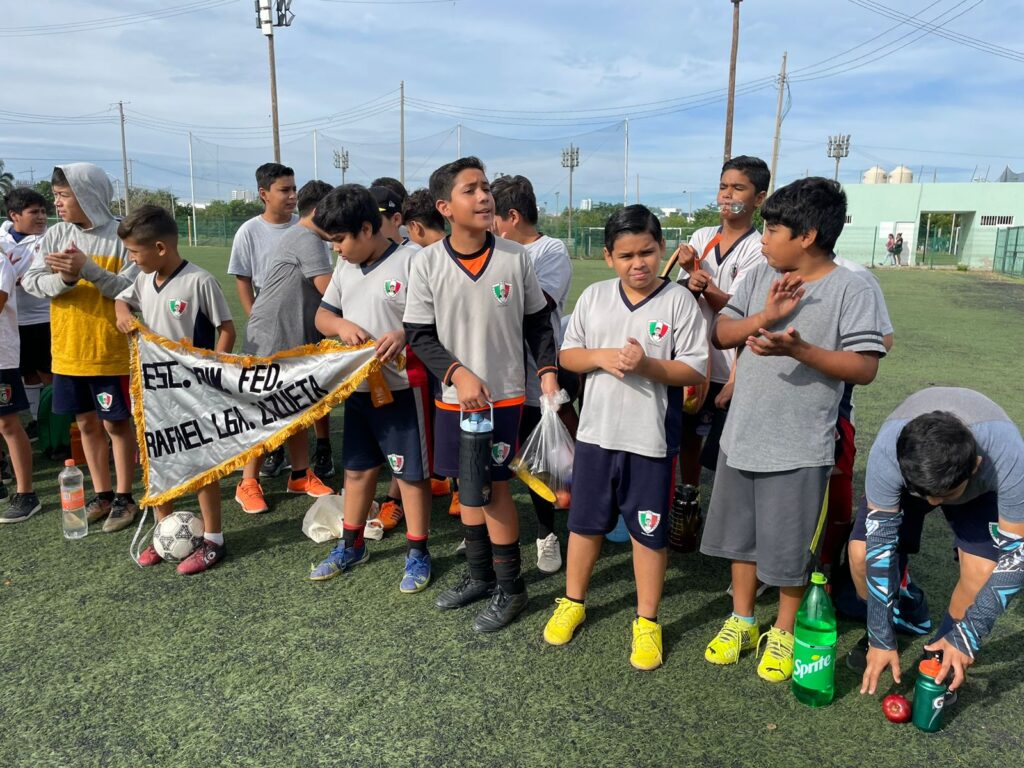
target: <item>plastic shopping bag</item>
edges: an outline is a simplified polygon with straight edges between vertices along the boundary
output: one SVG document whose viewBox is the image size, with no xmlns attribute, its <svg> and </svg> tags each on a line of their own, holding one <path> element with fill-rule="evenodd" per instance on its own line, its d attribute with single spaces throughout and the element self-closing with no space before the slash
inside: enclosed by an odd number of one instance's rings
<svg viewBox="0 0 1024 768">
<path fill-rule="evenodd" d="M 519 478 L 533 491 L 560 509 L 568 509 L 571 497 L 572 473 L 574 454 L 574 442 L 558 415 L 559 406 L 570 401 L 567 393 L 562 389 L 558 394 L 551 396 L 542 395 L 540 400 L 541 416 L 538 424 L 522 446 L 510 466 Z"/>
</svg>

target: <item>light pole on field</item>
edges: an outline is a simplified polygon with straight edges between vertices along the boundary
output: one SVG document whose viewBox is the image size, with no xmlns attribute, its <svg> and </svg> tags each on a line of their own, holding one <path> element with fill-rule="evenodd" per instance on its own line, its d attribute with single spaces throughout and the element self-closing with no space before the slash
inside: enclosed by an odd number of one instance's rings
<svg viewBox="0 0 1024 768">
<path fill-rule="evenodd" d="M 568 238 L 572 239 L 573 194 L 573 181 L 574 169 L 579 166 L 579 148 L 570 143 L 570 146 L 562 151 L 562 166 L 569 169 L 569 194 L 568 217 Z"/>
<path fill-rule="evenodd" d="M 267 39 L 268 45 L 274 156 L 275 162 L 281 162 L 278 110 L 274 40 L 274 27 L 289 27 L 294 19 L 294 15 L 290 10 L 292 0 L 255 0 L 255 5 L 257 17 L 257 26 Z"/>
<path fill-rule="evenodd" d="M 829 158 L 835 158 L 835 169 L 834 180 L 838 181 L 840 159 L 848 156 L 850 147 L 850 134 L 841 135 L 829 136 L 827 153 Z"/>
<path fill-rule="evenodd" d="M 727 103 L 724 152 L 724 161 L 728 161 L 731 157 L 735 95 L 736 67 L 738 49 L 740 21 L 740 0 L 730 0 L 733 6 L 733 25 Z"/>
<path fill-rule="evenodd" d="M 349 152 L 343 148 L 340 150 L 335 150 L 333 154 L 333 163 L 335 168 L 340 169 L 342 184 L 344 184 L 346 173 L 349 167 Z"/>
</svg>

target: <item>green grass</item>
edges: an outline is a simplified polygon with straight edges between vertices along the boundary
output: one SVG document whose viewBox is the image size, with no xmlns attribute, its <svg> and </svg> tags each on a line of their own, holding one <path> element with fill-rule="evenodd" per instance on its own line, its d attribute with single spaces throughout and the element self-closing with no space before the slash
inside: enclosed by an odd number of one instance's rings
<svg viewBox="0 0 1024 768">
<path fill-rule="evenodd" d="M 636 673 L 626 663 L 634 601 L 630 557 L 622 546 L 607 545 L 595 575 L 586 624 L 569 647 L 545 647 L 540 633 L 565 576 L 541 576 L 531 558 L 534 527 L 527 497 L 518 487 L 530 608 L 514 626 L 493 637 L 471 631 L 472 611 L 440 614 L 432 604 L 438 590 L 454 582 L 463 564 L 452 553 L 461 533 L 438 502 L 432 532 L 436 581 L 424 595 L 404 596 L 397 591 L 405 543 L 397 536 L 371 545 L 372 559 L 350 576 L 314 586 L 303 578 L 328 547 L 305 540 L 299 526 L 308 500 L 285 497 L 282 479 L 267 483 L 272 511 L 249 518 L 226 500 L 225 526 L 231 557 L 208 575 L 185 579 L 167 565 L 142 572 L 128 560 L 129 532 L 105 536 L 95 528 L 82 542 L 64 542 L 56 515 L 55 466 L 41 461 L 35 476 L 47 509 L 27 523 L 0 530 L 0 766 L 398 766 L 683 765 L 724 766 L 981 765 L 1021 759 L 1024 683 L 1019 660 L 1024 621 L 1018 604 L 1000 621 L 943 731 L 932 736 L 884 722 L 876 697 L 859 697 L 855 675 L 839 666 L 836 702 L 820 711 L 796 703 L 787 687 L 761 683 L 749 656 L 732 668 L 713 668 L 702 660 L 703 647 L 728 612 L 726 563 L 697 555 L 672 555 L 660 617 L 665 631 L 666 664 L 653 674 Z M 896 328 L 896 346 L 875 383 L 857 394 L 859 469 L 882 418 L 909 393 L 933 383 L 975 387 L 1000 402 L 1018 423 L 1024 423 L 1024 400 L 1017 373 L 1024 350 L 1022 283 L 954 272 L 893 270 L 879 272 Z M 932 515 L 915 569 L 938 617 L 955 579 L 946 524 Z M 188 256 L 221 275 L 228 249 L 203 249 Z M 576 262 L 576 289 L 609 273 L 601 262 Z M 864 628 L 843 622 L 838 651 L 846 652 Z M 762 623 L 774 617 L 772 597 L 757 608 Z M 904 652 L 905 667 L 922 648 L 919 641 Z M 234 488 L 230 479 L 221 484 L 228 500 Z M 226 292 L 237 311 L 233 285 Z"/>
</svg>

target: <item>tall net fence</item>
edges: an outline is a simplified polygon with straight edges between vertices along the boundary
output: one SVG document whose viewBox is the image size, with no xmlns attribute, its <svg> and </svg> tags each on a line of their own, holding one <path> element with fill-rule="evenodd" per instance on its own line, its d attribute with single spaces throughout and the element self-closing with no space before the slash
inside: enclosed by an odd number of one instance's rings
<svg viewBox="0 0 1024 768">
<path fill-rule="evenodd" d="M 993 271 L 1002 274 L 1015 277 L 1024 277 L 1024 227 L 1014 227 L 999 230 L 997 234 L 995 254 L 993 260 Z"/>
</svg>

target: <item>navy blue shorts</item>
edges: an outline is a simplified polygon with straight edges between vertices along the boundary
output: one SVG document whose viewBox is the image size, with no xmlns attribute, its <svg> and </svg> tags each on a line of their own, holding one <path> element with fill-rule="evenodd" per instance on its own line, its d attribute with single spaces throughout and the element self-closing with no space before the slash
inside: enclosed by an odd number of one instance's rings
<svg viewBox="0 0 1024 768">
<path fill-rule="evenodd" d="M 425 423 L 427 415 L 418 389 L 392 390 L 394 402 L 375 409 L 369 392 L 355 392 L 345 401 L 342 443 L 343 467 L 348 470 L 359 471 L 377 468 L 386 462 L 396 479 L 414 482 L 426 479 L 430 476 Z"/>
<path fill-rule="evenodd" d="M 675 457 L 653 458 L 623 451 L 607 450 L 595 445 L 577 441 L 573 470 L 572 494 L 567 526 L 569 531 L 584 535 L 604 535 L 615 528 L 620 512 L 632 538 L 652 550 L 661 550 L 667 545 L 669 532 L 668 516 L 674 487 Z"/>
<path fill-rule="evenodd" d="M 95 411 L 103 421 L 122 421 L 131 418 L 129 384 L 129 376 L 70 376 L 54 373 L 52 408 L 54 413 L 66 415 L 77 415 Z"/>
<path fill-rule="evenodd" d="M 29 409 L 29 405 L 19 370 L 15 369 L 1 369 L 0 374 L 0 417 Z"/>
<path fill-rule="evenodd" d="M 514 474 L 508 467 L 518 448 L 518 433 L 522 410 L 522 405 L 510 405 L 494 408 L 494 428 L 492 442 L 492 461 L 491 481 L 509 481 Z M 435 431 L 434 474 L 443 477 L 459 478 L 459 463 L 460 411 L 437 407 L 435 415 Z"/>
<path fill-rule="evenodd" d="M 943 506 L 943 512 L 954 534 L 955 546 L 965 552 L 994 561 L 998 561 L 1000 553 L 991 537 L 989 525 L 998 521 L 997 492 L 988 492 L 964 504 L 949 504 Z M 899 533 L 898 553 L 910 555 L 919 552 L 925 516 L 935 508 L 923 499 L 902 493 L 900 505 L 903 515 Z M 862 497 L 851 535 L 851 540 L 866 541 L 867 499 Z"/>
</svg>

